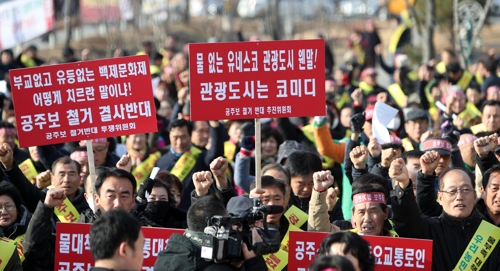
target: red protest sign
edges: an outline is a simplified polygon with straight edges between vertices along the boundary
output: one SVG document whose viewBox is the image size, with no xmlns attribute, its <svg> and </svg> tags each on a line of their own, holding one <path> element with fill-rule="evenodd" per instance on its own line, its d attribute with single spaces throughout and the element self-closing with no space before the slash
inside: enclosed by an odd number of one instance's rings
<svg viewBox="0 0 500 271">
<path fill-rule="evenodd" d="M 223 43 L 189 44 L 190 60 L 190 74 L 191 120 L 201 120 L 241 119 L 325 115 L 325 89 L 324 40 L 310 40 Z"/>
<path fill-rule="evenodd" d="M 99 138 L 151 132 L 157 131 L 156 113 L 149 69 L 149 61 L 146 55 L 71 63 L 67 64 L 11 70 L 10 75 L 17 126 L 20 147 L 36 146 Z"/>
<path fill-rule="evenodd" d="M 57 223 L 56 235 L 55 270 L 89 270 L 94 263 L 90 250 L 90 230 L 91 224 L 69 223 Z M 145 239 L 143 253 L 144 257 L 143 270 L 153 270 L 154 264 L 160 251 L 164 250 L 167 246 L 169 237 L 174 233 L 183 234 L 185 230 L 176 229 L 158 228 L 144 227 L 141 229 Z"/>
<path fill-rule="evenodd" d="M 427 270 L 432 270 L 432 241 L 416 239 L 387 237 L 379 236 L 368 236 L 364 235 L 362 236 L 370 245 L 370 249 L 376 260 L 376 271 Z M 323 240 L 329 233 L 321 232 L 306 232 L 290 231 L 288 270 L 292 271 L 307 270 L 310 265 L 315 258 Z"/>
</svg>

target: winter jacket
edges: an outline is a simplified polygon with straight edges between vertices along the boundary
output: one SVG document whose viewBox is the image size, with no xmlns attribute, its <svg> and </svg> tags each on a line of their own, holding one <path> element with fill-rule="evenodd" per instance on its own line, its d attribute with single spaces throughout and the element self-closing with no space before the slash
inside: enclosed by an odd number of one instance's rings
<svg viewBox="0 0 500 271">
<path fill-rule="evenodd" d="M 401 237 L 425 239 L 429 239 L 433 240 L 433 266 L 432 270 L 437 271 L 454 269 L 475 233 L 483 219 L 477 210 L 474 209 L 469 217 L 462 220 L 451 216 L 444 212 L 438 217 L 431 218 L 424 216 L 420 216 L 413 192 L 411 181 L 408 187 L 402 188 L 398 185 L 391 192 L 393 215 L 393 220 L 396 230 Z M 482 270 L 500 270 L 500 246 L 496 246 L 489 258 L 483 265 Z"/>
<path fill-rule="evenodd" d="M 25 234 L 29 223 L 32 217 L 32 214 L 22 205 L 21 204 L 21 209 L 22 209 L 18 214 L 16 221 L 11 225 L 9 226 L 1 227 L 5 237 L 9 238 L 9 239 L 13 240 L 19 236 Z"/>
<path fill-rule="evenodd" d="M 216 158 L 220 156 L 224 156 L 224 143 L 223 139 L 225 131 L 224 125 L 220 125 L 216 128 L 210 127 L 210 136 L 212 140 L 212 146 L 209 151 L 204 151 L 200 154 L 194 167 L 182 182 L 184 187 L 181 197 L 181 202 L 178 208 L 185 211 L 189 208 L 191 202 L 190 199 L 190 192 L 195 189 L 192 179 L 192 174 L 195 172 L 210 170 L 210 163 Z M 155 163 L 155 167 L 159 167 L 162 170 L 166 170 L 171 171 L 175 164 L 180 159 L 170 151 L 164 155 Z"/>
<path fill-rule="evenodd" d="M 53 270 L 54 268 L 56 232 L 56 223 L 59 221 L 57 217 L 54 213 L 54 209 L 46 206 L 43 200 L 39 200 L 32 218 L 27 229 L 24 241 L 23 248 L 26 260 L 41 268 Z M 84 191 L 79 188 L 74 198 L 70 200 L 78 212 L 81 213 L 88 209 L 90 209 L 84 195 Z M 46 191 L 41 192 L 45 196 Z"/>
<path fill-rule="evenodd" d="M 209 262 L 202 258 L 201 257 L 201 248 L 193 243 L 189 238 L 184 235 L 176 234 L 172 234 L 169 239 L 167 248 L 159 253 L 154 268 L 155 271 L 195 271 L 199 270 L 210 271 L 230 271 L 241 270 L 241 268 L 237 268 L 227 263 L 219 263 Z M 242 267 L 246 270 L 259 271 L 268 271 L 267 267 L 262 257 L 258 256 L 246 261 Z"/>
<path fill-rule="evenodd" d="M 134 214 L 141 221 L 141 225 L 145 225 L 153 227 L 173 228 L 180 229 L 187 229 L 187 216 L 186 212 L 171 206 L 161 206 L 163 210 L 157 210 L 154 208 L 149 208 L 148 204 L 153 204 L 156 202 L 150 202 L 146 203 L 140 203 L 136 204 L 136 208 Z M 159 216 L 158 211 L 164 211 L 163 217 Z"/>
</svg>

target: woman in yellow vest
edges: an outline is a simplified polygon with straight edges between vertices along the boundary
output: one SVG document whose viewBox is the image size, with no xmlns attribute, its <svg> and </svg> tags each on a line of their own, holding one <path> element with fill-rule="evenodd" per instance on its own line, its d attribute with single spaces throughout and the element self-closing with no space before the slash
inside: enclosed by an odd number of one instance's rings
<svg viewBox="0 0 500 271">
<path fill-rule="evenodd" d="M 348 41 L 348 46 L 353 52 L 356 56 L 357 63 L 362 66 L 364 65 L 365 59 L 365 53 L 367 49 L 368 43 L 366 39 L 363 36 L 362 32 L 358 30 L 355 30 L 351 35 Z"/>
<path fill-rule="evenodd" d="M 0 230 L 4 235 L 3 240 L 16 246 L 21 262 L 24 262 L 24 256 L 22 248 L 22 243 L 29 223 L 31 219 L 32 215 L 22 204 L 22 198 L 18 190 L 8 182 L 0 182 Z M 4 260 L 4 256 L 12 256 L 10 255 L 1 255 L 6 252 L 0 248 L 0 259 Z M 27 262 L 25 266 L 30 266 Z M 27 271 L 31 269 L 23 269 Z M 0 266 L 2 266 L 1 262 Z"/>
<path fill-rule="evenodd" d="M 150 174 L 153 168 L 156 161 L 160 158 L 161 154 L 160 152 L 153 148 L 153 149 L 148 148 L 147 143 L 147 134 L 136 134 L 134 135 L 127 135 L 125 143 L 127 148 L 127 152 L 130 156 L 132 165 L 132 173 L 136 179 L 139 184 L 143 182 Z"/>
</svg>

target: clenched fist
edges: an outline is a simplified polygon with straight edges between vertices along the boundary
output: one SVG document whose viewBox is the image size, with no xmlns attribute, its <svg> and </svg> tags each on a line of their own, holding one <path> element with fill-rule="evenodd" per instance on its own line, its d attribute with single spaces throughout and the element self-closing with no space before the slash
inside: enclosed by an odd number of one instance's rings
<svg viewBox="0 0 500 271">
<path fill-rule="evenodd" d="M 423 173 L 429 175 L 433 175 L 439 163 L 440 157 L 439 153 L 435 151 L 428 151 L 423 155 L 421 156 L 420 161 L 421 165 L 421 169 Z"/>
<path fill-rule="evenodd" d="M 222 157 L 218 157 L 212 161 L 210 165 L 210 169 L 214 176 L 216 180 L 216 184 L 219 189 L 226 189 L 230 186 L 225 173 L 228 167 L 228 163 L 226 159 Z"/>
<path fill-rule="evenodd" d="M 207 194 L 208 194 L 209 189 L 213 183 L 213 178 L 212 180 L 211 172 L 207 171 L 201 171 L 203 172 L 198 172 L 194 173 L 192 178 L 197 196 L 201 197 L 206 195 Z"/>
<path fill-rule="evenodd" d="M 334 180 L 334 179 L 330 171 L 326 170 L 327 171 L 322 171 L 316 172 L 313 174 L 314 190 L 315 190 L 319 192 L 323 192 L 327 191 L 329 187 L 333 184 Z"/>
<path fill-rule="evenodd" d="M 51 171 L 49 170 L 47 170 L 37 175 L 36 180 L 36 184 L 39 189 L 43 189 L 51 185 Z"/>
<path fill-rule="evenodd" d="M 66 196 L 63 189 L 56 189 L 52 188 L 47 192 L 44 203 L 47 207 L 52 208 L 56 207 L 57 206 L 63 202 L 66 198 Z"/>
<path fill-rule="evenodd" d="M 350 158 L 353 164 L 356 169 L 364 169 L 366 166 L 366 160 L 369 154 L 368 149 L 364 146 L 357 146 L 357 147 L 353 149 L 350 153 Z"/>
<path fill-rule="evenodd" d="M 496 148 L 498 144 L 498 136 L 495 132 L 495 134 L 488 136 L 477 138 L 474 142 L 474 146 L 475 150 L 479 157 L 483 158 L 487 156 L 490 151 L 494 151 Z"/>
<path fill-rule="evenodd" d="M 326 202 L 328 206 L 328 210 L 331 211 L 333 210 L 337 200 L 337 196 L 339 191 L 338 187 L 332 188 L 334 187 L 330 187 L 328 190 L 327 196 L 326 198 Z"/>
<path fill-rule="evenodd" d="M 122 156 L 118 162 L 117 161 L 116 167 L 120 169 L 124 170 L 128 172 L 131 172 L 132 164 L 131 158 L 129 154 L 124 154 L 126 155 L 122 155 Z"/>
<path fill-rule="evenodd" d="M 377 157 L 381 155 L 382 151 L 381 145 L 379 143 L 376 137 L 374 136 L 373 135 L 370 139 L 368 146 L 368 148 L 369 152 L 372 157 Z"/>
<path fill-rule="evenodd" d="M 381 165 L 386 168 L 390 167 L 391 163 L 397 158 L 397 151 L 393 148 L 387 148 L 389 149 L 384 149 L 382 152 Z"/>
<path fill-rule="evenodd" d="M 6 169 L 10 169 L 12 167 L 13 161 L 13 152 L 9 144 L 5 143 L 3 143 L 0 147 L 0 161 Z"/>
<path fill-rule="evenodd" d="M 404 162 L 403 159 L 399 158 L 393 161 L 389 169 L 389 174 L 390 178 L 394 181 L 394 185 L 398 185 L 402 188 L 407 188 L 410 182 L 409 178 L 408 171 Z"/>
</svg>

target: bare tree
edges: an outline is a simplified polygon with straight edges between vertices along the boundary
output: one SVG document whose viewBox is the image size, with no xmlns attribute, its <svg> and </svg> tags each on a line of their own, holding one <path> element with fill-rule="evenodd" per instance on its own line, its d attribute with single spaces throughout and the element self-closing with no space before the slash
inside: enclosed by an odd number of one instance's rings
<svg viewBox="0 0 500 271">
<path fill-rule="evenodd" d="M 435 50 L 433 41 L 434 31 L 434 19 L 436 16 L 436 0 L 426 0 L 425 25 L 425 29 L 422 34 L 423 36 L 423 61 L 426 62 L 434 58 Z"/>
<path fill-rule="evenodd" d="M 65 47 L 69 47 L 71 39 L 72 30 L 71 17 L 71 13 L 73 6 L 74 0 L 67 0 L 65 1 L 64 10 L 64 19 L 65 39 Z"/>
</svg>

